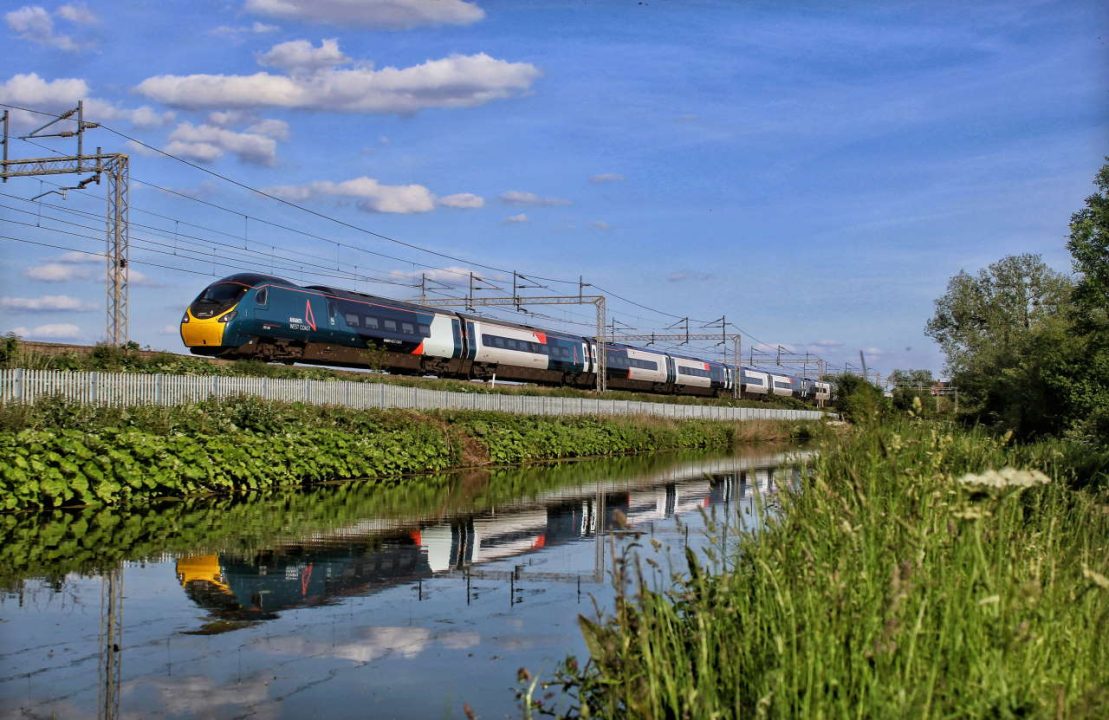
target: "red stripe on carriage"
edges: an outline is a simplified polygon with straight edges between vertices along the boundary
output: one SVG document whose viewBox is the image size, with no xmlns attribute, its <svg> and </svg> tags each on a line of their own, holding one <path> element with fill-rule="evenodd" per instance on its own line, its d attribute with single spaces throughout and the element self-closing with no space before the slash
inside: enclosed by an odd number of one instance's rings
<svg viewBox="0 0 1109 720">
<path fill-rule="evenodd" d="M 424 341 L 420 341 L 422 342 L 410 353 L 416 355 L 420 355 L 424 354 Z"/>
<path fill-rule="evenodd" d="M 541 344 L 547 344 L 547 336 L 545 332 L 536 331 L 533 334 L 537 341 Z"/>
</svg>

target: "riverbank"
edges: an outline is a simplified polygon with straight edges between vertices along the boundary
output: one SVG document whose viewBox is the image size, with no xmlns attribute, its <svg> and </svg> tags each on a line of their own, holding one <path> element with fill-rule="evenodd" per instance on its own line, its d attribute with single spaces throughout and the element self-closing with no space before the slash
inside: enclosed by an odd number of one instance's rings
<svg viewBox="0 0 1109 720">
<path fill-rule="evenodd" d="M 982 433 L 922 422 L 897 422 L 883 428 L 858 429 L 823 445 L 803 488 L 781 490 L 778 520 L 766 531 L 744 539 L 722 575 L 710 576 L 700 569 L 704 559 L 690 556 L 687 575 L 665 592 L 652 592 L 643 575 L 654 572 L 628 558 L 626 590 L 601 622 L 581 621 L 591 661 L 565 663 L 546 688 L 524 672 L 522 691 L 527 716 L 552 703 L 568 717 L 828 717 L 1105 717 L 1109 709 L 1109 653 L 1104 640 L 1109 621 L 1109 507 L 1104 490 L 1089 485 L 1051 444 L 1016 447 Z"/>
<path fill-rule="evenodd" d="M 739 442 L 779 440 L 812 432 L 812 423 L 680 421 L 645 417 L 548 417 L 452 411 L 353 410 L 243 398 L 176 407 L 147 406 L 118 408 L 78 405 L 57 401 L 0 408 L 0 509 L 11 511 L 91 504 L 114 504 L 162 498 L 241 493 L 352 478 L 383 479 L 469 467 L 514 464 L 579 457 L 597 457 L 682 449 L 728 450 Z"/>
</svg>

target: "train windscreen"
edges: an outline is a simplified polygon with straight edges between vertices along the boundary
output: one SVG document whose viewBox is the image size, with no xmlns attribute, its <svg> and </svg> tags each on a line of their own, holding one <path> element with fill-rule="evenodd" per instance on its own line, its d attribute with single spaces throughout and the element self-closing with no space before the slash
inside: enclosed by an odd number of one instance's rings
<svg viewBox="0 0 1109 720">
<path fill-rule="evenodd" d="M 237 282 L 217 282 L 207 287 L 193 302 L 189 308 L 193 316 L 199 319 L 211 318 L 234 306 L 250 287 Z"/>
</svg>

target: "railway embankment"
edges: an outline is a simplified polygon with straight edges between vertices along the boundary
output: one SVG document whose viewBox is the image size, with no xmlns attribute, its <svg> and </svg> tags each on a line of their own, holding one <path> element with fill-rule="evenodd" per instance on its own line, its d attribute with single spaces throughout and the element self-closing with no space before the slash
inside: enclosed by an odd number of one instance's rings
<svg viewBox="0 0 1109 720">
<path fill-rule="evenodd" d="M 0 507 L 8 511 L 149 501 L 155 498 L 242 494 L 276 488 L 356 478 L 393 482 L 405 477 L 457 468 L 684 449 L 726 450 L 743 441 L 782 439 L 812 433 L 816 422 L 731 422 L 666 419 L 639 415 L 550 417 L 467 411 L 365 410 L 236 397 L 176 406 L 141 405 L 125 407 L 73 403 L 60 399 L 0 406 Z"/>
</svg>

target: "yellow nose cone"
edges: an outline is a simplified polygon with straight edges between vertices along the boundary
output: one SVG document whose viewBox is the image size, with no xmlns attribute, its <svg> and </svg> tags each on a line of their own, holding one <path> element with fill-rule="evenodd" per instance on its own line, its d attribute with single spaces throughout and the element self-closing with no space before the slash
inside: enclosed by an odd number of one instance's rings
<svg viewBox="0 0 1109 720">
<path fill-rule="evenodd" d="M 220 347 L 227 324 L 220 322 L 218 317 L 203 319 L 198 319 L 193 316 L 190 310 L 186 310 L 188 322 L 182 322 L 180 327 L 181 337 L 186 347 Z M 223 313 L 219 317 L 227 314 Z"/>
</svg>

